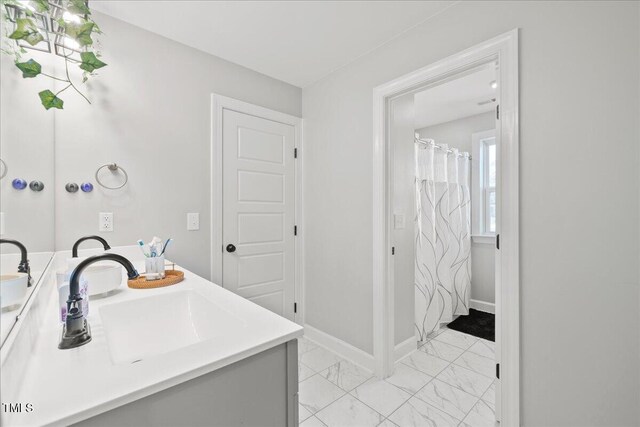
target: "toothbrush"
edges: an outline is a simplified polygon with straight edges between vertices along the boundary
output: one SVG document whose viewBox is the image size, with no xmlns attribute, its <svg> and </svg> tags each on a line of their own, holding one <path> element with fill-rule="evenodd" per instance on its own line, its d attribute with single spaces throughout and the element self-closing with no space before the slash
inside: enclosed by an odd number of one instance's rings
<svg viewBox="0 0 640 427">
<path fill-rule="evenodd" d="M 145 245 L 144 243 L 140 238 L 137 242 L 140 247 L 142 251 L 145 256 L 145 257 L 149 257 L 149 253 L 148 255 L 145 249 Z"/>
<path fill-rule="evenodd" d="M 155 257 L 157 256 L 156 245 L 159 239 L 159 238 L 154 236 L 151 242 L 148 243 L 151 255 L 151 257 Z"/>
<path fill-rule="evenodd" d="M 161 257 L 164 253 L 165 253 L 166 249 L 171 241 L 172 241 L 172 238 L 169 238 L 165 243 L 160 254 Z"/>
</svg>

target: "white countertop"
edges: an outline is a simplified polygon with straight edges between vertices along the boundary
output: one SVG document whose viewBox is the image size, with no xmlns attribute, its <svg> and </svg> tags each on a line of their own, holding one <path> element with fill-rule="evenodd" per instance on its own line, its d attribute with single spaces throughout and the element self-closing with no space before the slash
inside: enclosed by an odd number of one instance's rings
<svg viewBox="0 0 640 427">
<path fill-rule="evenodd" d="M 57 349 L 62 327 L 57 321 L 58 299 L 55 285 L 43 290 L 50 302 L 46 307 L 46 318 L 51 320 L 42 326 L 19 391 L 3 389 L 2 401 L 29 403 L 33 405 L 33 412 L 18 414 L 2 413 L 2 424 L 14 426 L 31 425 L 68 425 L 88 418 L 213 371 L 303 335 L 302 327 L 267 310 L 180 267 L 185 273 L 185 280 L 179 284 L 163 288 L 139 290 L 122 286 L 117 294 L 101 299 L 91 299 L 88 319 L 91 329 L 92 341 L 81 347 L 69 350 Z M 146 358 L 136 363 L 116 364 L 112 362 L 99 310 L 100 306 L 162 294 L 184 291 L 191 290 L 232 312 L 248 324 L 245 333 L 202 342 L 167 353 Z M 139 261 L 133 263 L 137 268 L 141 266 Z"/>
</svg>

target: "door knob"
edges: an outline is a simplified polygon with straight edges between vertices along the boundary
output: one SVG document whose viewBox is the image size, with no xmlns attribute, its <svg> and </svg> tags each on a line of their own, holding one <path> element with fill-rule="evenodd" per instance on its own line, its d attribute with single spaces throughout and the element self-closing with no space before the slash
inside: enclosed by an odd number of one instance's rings
<svg viewBox="0 0 640 427">
<path fill-rule="evenodd" d="M 227 252 L 232 253 L 236 251 L 236 247 L 232 244 L 228 244 L 226 247 Z"/>
</svg>

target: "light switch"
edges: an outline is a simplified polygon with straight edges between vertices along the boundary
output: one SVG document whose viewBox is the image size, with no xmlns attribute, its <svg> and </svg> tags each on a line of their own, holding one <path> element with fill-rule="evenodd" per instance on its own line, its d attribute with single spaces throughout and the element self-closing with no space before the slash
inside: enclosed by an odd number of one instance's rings
<svg viewBox="0 0 640 427">
<path fill-rule="evenodd" d="M 397 229 L 404 229 L 405 227 L 405 215 L 403 214 L 394 214 L 394 228 Z"/>
<path fill-rule="evenodd" d="M 187 229 L 188 231 L 192 231 L 199 230 L 199 213 L 187 213 Z"/>
<path fill-rule="evenodd" d="M 104 212 L 100 212 L 99 215 L 99 231 L 104 232 L 113 232 L 114 230 L 114 220 L 113 213 Z"/>
</svg>

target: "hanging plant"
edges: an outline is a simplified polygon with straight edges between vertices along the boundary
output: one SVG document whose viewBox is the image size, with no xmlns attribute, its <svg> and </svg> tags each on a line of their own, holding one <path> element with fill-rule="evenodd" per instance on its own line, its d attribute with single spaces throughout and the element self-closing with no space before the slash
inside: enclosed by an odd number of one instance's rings
<svg viewBox="0 0 640 427">
<path fill-rule="evenodd" d="M 0 0 L 3 6 L 2 11 L 5 30 L 5 42 L 1 49 L 3 53 L 12 57 L 18 70 L 22 72 L 23 78 L 33 78 L 41 76 L 63 83 L 62 89 L 56 91 L 44 90 L 38 94 L 44 108 L 48 110 L 52 108 L 63 109 L 64 102 L 58 95 L 71 88 L 79 94 L 90 104 L 89 100 L 80 89 L 78 83 L 73 81 L 69 71 L 71 66 L 78 66 L 82 71 L 82 84 L 86 83 L 90 77 L 97 75 L 95 71 L 108 65 L 100 59 L 99 44 L 93 37 L 101 32 L 96 22 L 92 19 L 87 0 Z M 42 71 L 42 65 L 32 58 L 25 58 L 29 50 L 47 52 L 61 57 L 64 61 L 64 76 L 58 76 Z"/>
</svg>

